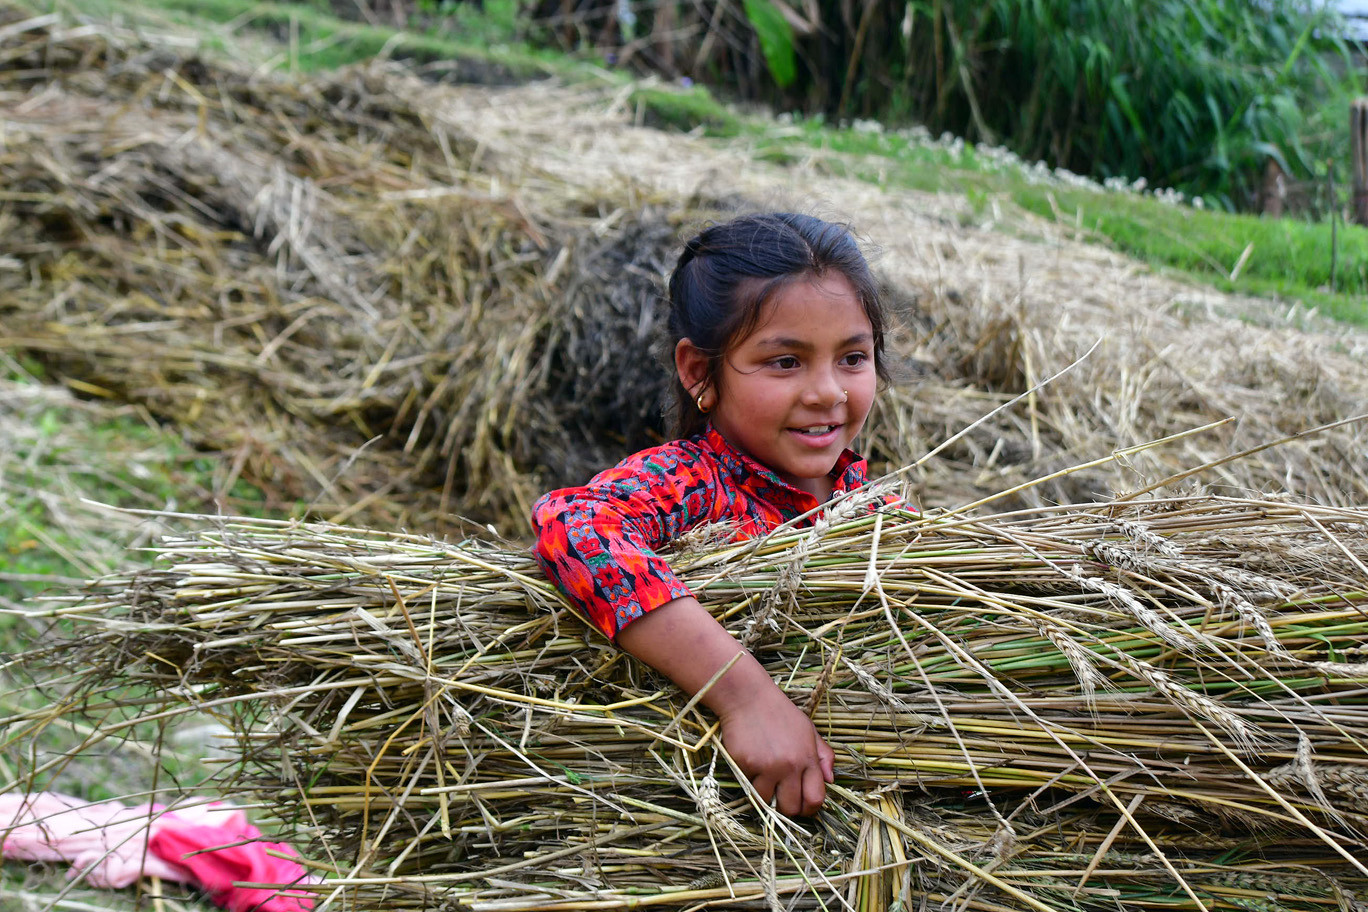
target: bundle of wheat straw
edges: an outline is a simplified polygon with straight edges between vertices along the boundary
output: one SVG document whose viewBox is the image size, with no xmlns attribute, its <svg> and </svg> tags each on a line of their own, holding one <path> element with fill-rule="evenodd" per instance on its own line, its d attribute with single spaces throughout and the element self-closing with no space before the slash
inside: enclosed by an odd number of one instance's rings
<svg viewBox="0 0 1368 912">
<path fill-rule="evenodd" d="M 1196 496 L 1060 508 L 976 518 L 834 508 L 828 522 L 749 543 L 686 542 L 671 560 L 702 599 L 759 657 L 837 751 L 837 784 L 817 819 L 787 821 L 753 798 L 719 749 L 712 717 L 584 629 L 524 552 L 496 545 L 265 521 L 203 519 L 160 546 L 159 568 L 105 582 L 86 600 L 56 610 L 83 627 L 79 663 L 94 672 L 53 711 L 107 715 L 98 737 L 118 737 L 149 721 L 199 709 L 217 715 L 233 734 L 243 762 L 224 765 L 206 787 L 250 795 L 309 837 L 341 908 L 609 909 L 641 906 L 887 909 L 945 902 L 974 909 L 1171 908 L 1350 908 L 1368 888 L 1363 829 L 1368 820 L 1367 667 L 1368 511 Z"/>
</svg>

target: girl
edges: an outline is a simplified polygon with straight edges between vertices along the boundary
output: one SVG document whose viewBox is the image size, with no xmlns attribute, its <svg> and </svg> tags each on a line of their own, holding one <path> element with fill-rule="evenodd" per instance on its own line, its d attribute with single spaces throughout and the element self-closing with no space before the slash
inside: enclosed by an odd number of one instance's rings
<svg viewBox="0 0 1368 912">
<path fill-rule="evenodd" d="M 834 755 L 804 713 L 786 697 L 758 662 L 703 608 L 655 550 L 700 523 L 729 522 L 742 537 L 759 536 L 867 481 L 866 462 L 848 449 L 868 415 L 883 369 L 883 314 L 870 269 L 847 230 L 811 216 L 778 213 L 746 216 L 709 228 L 688 242 L 669 281 L 669 329 L 673 346 L 676 441 L 638 453 L 579 487 L 552 491 L 533 506 L 538 558 L 550 578 L 618 645 L 694 694 L 731 662 L 702 700 L 719 718 L 722 743 L 765 801 L 773 800 L 785 815 L 809 815 L 819 809 L 831 780 Z"/>
</svg>

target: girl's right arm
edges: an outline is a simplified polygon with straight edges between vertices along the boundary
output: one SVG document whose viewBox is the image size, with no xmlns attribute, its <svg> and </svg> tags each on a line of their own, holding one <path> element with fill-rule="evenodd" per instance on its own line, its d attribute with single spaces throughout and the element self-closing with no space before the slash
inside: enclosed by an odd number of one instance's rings
<svg viewBox="0 0 1368 912">
<path fill-rule="evenodd" d="M 701 701 L 718 716 L 723 745 L 765 802 L 774 799 L 780 812 L 793 816 L 814 814 L 825 799 L 826 784 L 832 782 L 834 755 L 806 715 L 778 688 L 757 660 L 690 595 L 666 603 L 621 629 L 616 640 L 622 648 L 668 677 L 688 694 L 696 694 L 727 662 L 736 661 L 709 689 Z"/>
<path fill-rule="evenodd" d="M 547 574 L 591 622 L 628 652 L 667 676 L 692 697 L 734 657 L 733 665 L 701 699 L 719 717 L 723 744 L 766 801 L 776 796 L 780 810 L 789 815 L 811 814 L 821 803 L 832 774 L 833 754 L 804 713 L 774 684 L 757 660 L 703 608 L 655 550 L 694 526 L 717 518 L 709 513 L 716 502 L 711 477 L 679 448 L 668 446 L 640 454 L 597 476 L 586 486 L 550 492 L 535 504 L 532 519 L 537 531 L 536 554 Z"/>
</svg>

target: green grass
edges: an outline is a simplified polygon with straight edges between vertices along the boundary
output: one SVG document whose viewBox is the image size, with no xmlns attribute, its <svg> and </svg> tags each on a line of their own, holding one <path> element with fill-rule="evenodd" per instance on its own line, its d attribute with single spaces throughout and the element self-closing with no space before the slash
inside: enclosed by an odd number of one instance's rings
<svg viewBox="0 0 1368 912">
<path fill-rule="evenodd" d="M 42 596 L 71 592 L 86 579 L 114 570 L 145 565 L 150 556 L 136 547 L 148 531 L 145 519 L 86 506 L 82 500 L 128 508 L 214 511 L 214 491 L 223 468 L 218 458 L 196 453 L 175 434 L 129 406 L 80 400 L 48 381 L 37 362 L 0 355 L 0 538 L 0 786 L 75 748 L 100 724 L 98 717 L 49 727 L 32 738 L 25 723 L 5 722 L 7 716 L 42 707 L 57 696 L 53 689 L 36 684 L 54 671 L 13 665 L 8 661 L 70 632 L 71 626 L 35 615 L 44 607 Z M 150 724 L 75 755 L 33 779 L 32 788 L 52 788 L 93 802 L 140 795 L 155 786 L 169 793 L 206 777 L 204 738 L 180 738 L 177 733 L 204 720 L 188 717 L 162 729 Z M 62 866 L 28 866 L 9 862 L 0 867 L 0 911 L 42 908 L 67 889 Z M 76 886 L 66 899 L 109 911 L 147 907 L 134 889 L 110 893 Z M 240 481 L 220 501 L 226 510 L 261 514 L 261 494 Z M 168 887 L 168 896 L 186 900 L 167 908 L 209 909 L 192 892 Z M 68 670 L 59 658 L 56 672 Z"/>
<path fill-rule="evenodd" d="M 0 456 L 0 598 L 14 605 L 50 589 L 99 575 L 142 558 L 126 549 L 124 539 L 137 540 L 143 522 L 132 516 L 113 517 L 84 501 L 120 508 L 213 511 L 219 503 L 228 511 L 263 513 L 263 497 L 257 489 L 239 480 L 226 492 L 215 492 L 222 465 L 216 457 L 194 452 L 179 436 L 134 407 L 82 402 L 44 383 L 40 367 L 28 361 L 0 371 L 0 427 L 6 440 L 6 452 Z M 5 637 L 20 619 L 0 614 L 0 651 L 9 651 L 18 645 Z"/>
<path fill-rule="evenodd" d="M 668 89 L 649 86 L 635 89 L 630 100 L 642 113 L 641 119 L 644 124 L 661 129 L 671 129 L 687 132 L 698 130 L 710 136 L 731 137 L 740 134 L 745 128 L 745 119 L 729 107 L 721 103 L 704 87 L 694 86 L 684 89 Z"/>
<path fill-rule="evenodd" d="M 459 7 L 440 29 L 413 31 L 346 21 L 333 15 L 322 2 L 258 3 L 251 0 L 147 0 L 135 4 L 126 0 L 19 0 L 36 12 L 60 11 L 149 28 L 161 26 L 179 27 L 197 33 L 206 51 L 238 55 L 247 36 L 266 39 L 267 56 L 259 62 L 263 67 L 308 73 L 333 69 L 384 55 L 421 64 L 432 64 L 464 81 L 499 83 L 521 82 L 556 75 L 585 79 L 602 72 L 591 64 L 561 54 L 536 49 L 515 39 L 514 0 L 488 0 L 485 13 Z"/>
<path fill-rule="evenodd" d="M 41 910 L 80 910 L 84 912 L 143 912 L 154 907 L 149 883 L 119 891 L 101 890 L 81 885 L 72 886 L 60 868 L 54 865 L 38 865 L 24 866 L 16 862 L 3 865 L 4 876 L 0 878 L 0 912 L 37 912 Z M 159 896 L 166 912 L 180 912 L 188 909 L 209 912 L 218 908 L 190 888 L 167 881 L 163 882 Z"/>
<path fill-rule="evenodd" d="M 994 200 L 1009 201 L 1025 210 L 1071 227 L 1084 239 L 1106 245 L 1154 267 L 1224 291 L 1296 301 L 1333 319 L 1368 327 L 1368 228 L 1351 224 L 1312 223 L 1293 218 L 1275 219 L 1165 202 L 1151 195 L 1080 187 L 1062 181 L 1041 179 L 1027 168 L 979 152 L 969 145 L 958 148 L 918 140 L 901 134 L 829 127 L 816 120 L 801 121 L 790 128 L 750 119 L 744 129 L 755 140 L 759 157 L 781 161 L 799 158 L 805 149 L 823 153 L 818 163 L 828 171 L 884 185 L 963 194 L 980 213 Z"/>
<path fill-rule="evenodd" d="M 1171 268 L 1225 291 L 1300 301 L 1333 319 L 1368 326 L 1368 228 L 1341 224 L 1334 230 L 1327 224 L 1171 206 L 1144 197 L 1069 189 L 1052 192 L 1035 186 L 1015 193 L 1013 199 L 1024 207 L 1046 217 L 1063 218 L 1126 253 L 1155 266 Z"/>
<path fill-rule="evenodd" d="M 1081 237 L 1112 247 L 1151 266 L 1221 290 L 1298 302 L 1336 320 L 1368 326 L 1368 228 L 1340 224 L 1333 265 L 1331 225 L 1288 219 L 1277 220 L 1164 203 L 1152 197 L 1039 182 L 1023 168 L 980 153 L 971 146 L 955 150 L 892 132 L 872 132 L 827 125 L 818 118 L 799 119 L 792 127 L 745 114 L 721 102 L 707 88 L 640 85 L 631 95 L 643 122 L 657 127 L 751 141 L 757 158 L 781 163 L 813 157 L 830 172 L 895 187 L 962 194 L 981 211 L 997 201 L 1008 201 L 1029 212 L 1065 223 Z M 415 32 L 344 21 L 329 13 L 325 0 L 290 3 L 257 3 L 241 0 L 25 0 L 35 10 L 59 9 L 144 22 L 156 15 L 201 34 L 205 49 L 229 50 L 252 34 L 265 43 L 263 66 L 307 72 L 333 68 L 384 54 L 447 70 L 453 78 L 478 82 L 520 81 L 554 75 L 570 81 L 627 82 L 625 74 L 610 73 L 591 61 L 530 47 L 518 41 L 515 0 L 488 0 L 484 14 L 460 3 L 439 29 Z M 1248 248 L 1250 253 L 1236 274 L 1235 268 Z"/>
</svg>

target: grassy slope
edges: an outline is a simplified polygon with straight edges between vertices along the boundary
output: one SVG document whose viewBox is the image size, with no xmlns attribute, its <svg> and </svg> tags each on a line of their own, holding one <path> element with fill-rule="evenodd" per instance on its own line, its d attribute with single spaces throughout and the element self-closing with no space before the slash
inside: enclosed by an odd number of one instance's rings
<svg viewBox="0 0 1368 912">
<path fill-rule="evenodd" d="M 1224 290 L 1297 302 L 1336 319 L 1368 326 L 1368 229 L 1352 225 L 1310 224 L 1290 219 L 1276 220 L 1168 204 L 1149 196 L 1075 186 L 1069 182 L 1041 181 L 1038 172 L 973 150 L 921 142 L 899 133 L 878 133 L 828 126 L 812 119 L 790 127 L 767 118 L 744 115 L 716 101 L 706 90 L 642 85 L 635 96 L 648 121 L 664 127 L 752 138 L 760 155 L 779 160 L 823 153 L 821 163 L 834 172 L 894 185 L 963 194 L 985 206 L 1008 201 L 1046 218 L 1057 218 L 1097 242 L 1106 244 L 1151 265 Z M 485 15 L 462 3 L 441 32 L 414 33 L 340 20 L 327 12 L 324 0 L 261 4 L 238 0 L 24 0 L 36 10 L 64 9 L 89 15 L 176 23 L 201 35 L 206 49 L 235 51 L 253 33 L 279 43 L 262 64 L 306 71 L 338 66 L 384 53 L 452 72 L 457 78 L 495 82 L 551 76 L 574 80 L 629 82 L 627 74 L 609 73 L 594 62 L 534 49 L 515 41 L 514 0 L 487 0 Z"/>
<path fill-rule="evenodd" d="M 1112 247 L 1154 267 L 1224 291 L 1298 301 L 1336 319 L 1368 326 L 1368 227 L 1341 224 L 1335 226 L 1202 209 L 1164 202 L 1151 195 L 1082 186 L 959 144 L 924 143 L 897 133 L 864 132 L 809 123 L 786 129 L 750 127 L 759 134 L 761 153 L 780 159 L 794 155 L 796 138 L 808 146 L 839 153 L 827 166 L 851 176 L 924 190 L 961 193 L 982 209 L 992 201 L 1009 201 L 1034 213 L 1077 229 L 1081 236 Z"/>
</svg>

